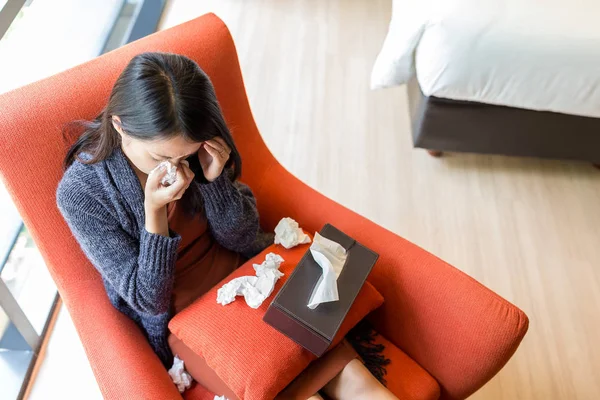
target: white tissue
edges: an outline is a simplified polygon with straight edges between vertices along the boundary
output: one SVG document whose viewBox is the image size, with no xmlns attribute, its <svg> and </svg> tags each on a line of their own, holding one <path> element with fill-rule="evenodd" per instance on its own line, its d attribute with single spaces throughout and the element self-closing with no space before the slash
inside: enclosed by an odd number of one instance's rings
<svg viewBox="0 0 600 400">
<path fill-rule="evenodd" d="M 173 365 L 168 372 L 173 382 L 177 387 L 180 393 L 182 393 L 191 386 L 192 380 L 191 376 L 185 371 L 184 362 L 175 355 Z"/>
<path fill-rule="evenodd" d="M 321 276 L 315 287 L 307 305 L 311 309 L 315 309 L 319 304 L 327 302 L 338 301 L 339 299 L 337 279 L 342 271 L 347 257 L 347 252 L 340 244 L 324 237 L 315 232 L 314 241 L 310 248 L 312 256 L 323 271 Z"/>
<path fill-rule="evenodd" d="M 221 287 L 217 292 L 217 303 L 224 306 L 234 301 L 236 296 L 243 296 L 248 306 L 255 309 L 259 307 L 263 302 L 273 291 L 276 281 L 285 274 L 279 271 L 279 266 L 285 260 L 280 256 L 270 252 L 262 264 L 254 264 L 253 266 L 256 272 L 256 276 L 246 276 L 235 278 Z"/>
<path fill-rule="evenodd" d="M 169 162 L 170 161 L 164 161 L 159 164 L 158 165 L 153 171 L 161 168 L 165 168 L 167 172 L 165 176 L 161 179 L 161 184 L 164 186 L 169 186 L 175 183 L 176 179 L 176 175 L 177 167 Z"/>
<path fill-rule="evenodd" d="M 224 396 L 216 396 L 216 394 L 213 400 L 229 400 Z"/>
<path fill-rule="evenodd" d="M 310 237 L 304 233 L 297 222 L 291 218 L 282 218 L 275 229 L 275 237 L 274 244 L 280 244 L 287 249 L 292 248 L 300 244 L 306 244 L 311 242 Z"/>
</svg>

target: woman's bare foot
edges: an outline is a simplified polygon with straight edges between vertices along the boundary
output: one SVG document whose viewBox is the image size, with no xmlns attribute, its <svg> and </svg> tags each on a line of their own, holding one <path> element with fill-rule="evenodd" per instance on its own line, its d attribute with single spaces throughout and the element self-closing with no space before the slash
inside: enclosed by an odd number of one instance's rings
<svg viewBox="0 0 600 400">
<path fill-rule="evenodd" d="M 332 400 L 399 400 L 386 387 L 382 385 L 358 359 L 354 359 L 331 381 L 321 390 Z"/>
</svg>

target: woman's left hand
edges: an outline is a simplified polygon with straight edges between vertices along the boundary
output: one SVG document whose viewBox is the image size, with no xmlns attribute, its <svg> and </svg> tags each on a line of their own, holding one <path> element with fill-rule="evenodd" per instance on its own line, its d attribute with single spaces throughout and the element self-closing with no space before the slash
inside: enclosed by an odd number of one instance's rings
<svg viewBox="0 0 600 400">
<path fill-rule="evenodd" d="M 230 156 L 231 150 L 224 140 L 220 137 L 214 137 L 216 138 L 204 142 L 198 153 L 198 158 L 202 168 L 205 178 L 210 182 L 212 182 L 220 176 Z"/>
</svg>

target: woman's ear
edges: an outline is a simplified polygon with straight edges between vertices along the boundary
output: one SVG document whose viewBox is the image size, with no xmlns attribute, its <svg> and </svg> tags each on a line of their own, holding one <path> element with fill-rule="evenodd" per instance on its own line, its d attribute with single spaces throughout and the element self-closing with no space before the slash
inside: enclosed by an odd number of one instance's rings
<svg viewBox="0 0 600 400">
<path fill-rule="evenodd" d="M 112 124 L 115 130 L 122 136 L 124 135 L 124 131 L 123 131 L 120 117 L 113 115 L 111 119 Z"/>
</svg>

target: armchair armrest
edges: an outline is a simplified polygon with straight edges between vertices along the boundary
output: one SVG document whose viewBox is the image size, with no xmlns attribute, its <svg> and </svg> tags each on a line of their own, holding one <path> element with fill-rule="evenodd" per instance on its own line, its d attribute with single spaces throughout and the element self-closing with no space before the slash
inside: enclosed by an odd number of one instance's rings
<svg viewBox="0 0 600 400">
<path fill-rule="evenodd" d="M 154 353 L 141 331 L 129 318 L 122 314 L 110 304 L 101 280 L 72 281 L 63 288 L 61 295 L 69 311 L 81 340 L 104 399 L 138 399 L 151 400 L 178 399 L 182 398 L 159 359 Z"/>
<path fill-rule="evenodd" d="M 292 216 L 305 230 L 316 231 L 329 222 L 380 254 L 380 258 L 368 279 L 384 297 L 385 303 L 372 318 L 379 332 L 404 351 L 436 378 L 441 385 L 443 399 L 459 399 L 466 398 L 490 380 L 505 364 L 516 350 L 528 328 L 528 318 L 521 310 L 465 274 L 426 251 L 316 192 L 289 173 L 277 162 L 265 174 L 257 195 L 260 211 L 266 227 L 272 228 L 282 216 Z"/>
</svg>

